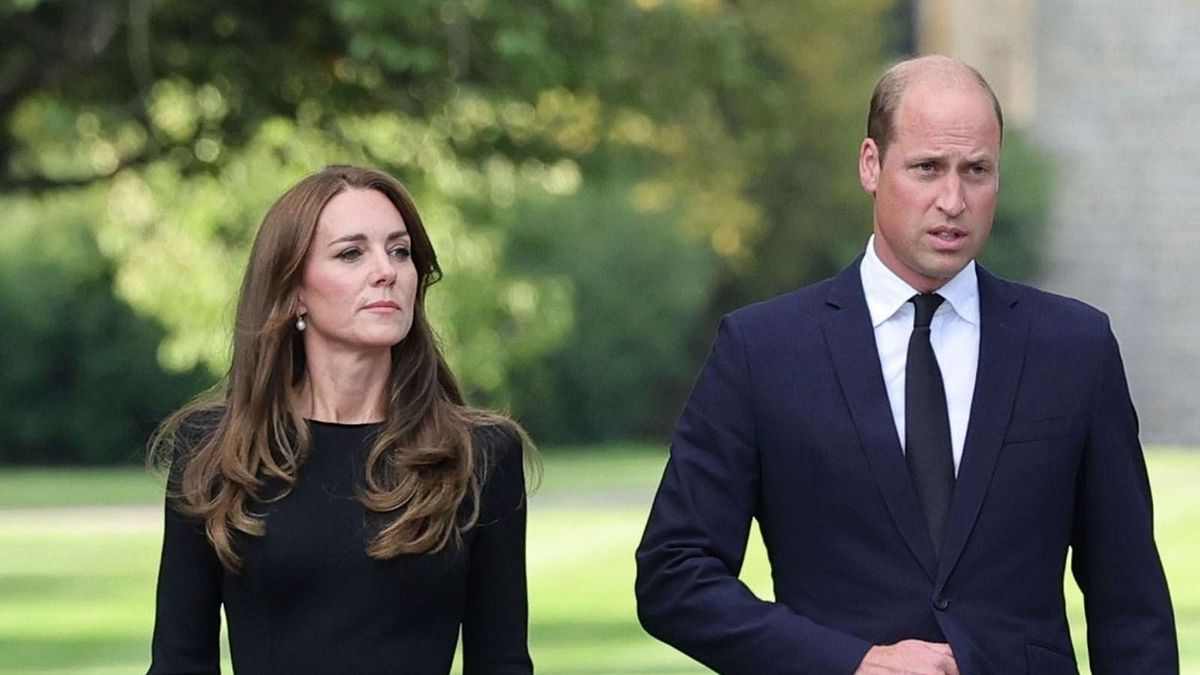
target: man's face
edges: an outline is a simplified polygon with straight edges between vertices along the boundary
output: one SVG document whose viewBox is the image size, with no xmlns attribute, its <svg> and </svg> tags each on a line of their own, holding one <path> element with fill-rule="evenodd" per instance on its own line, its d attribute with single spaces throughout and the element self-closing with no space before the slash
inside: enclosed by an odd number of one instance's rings
<svg viewBox="0 0 1200 675">
<path fill-rule="evenodd" d="M 999 183 L 1000 126 L 987 94 L 975 83 L 947 83 L 925 80 L 912 83 L 902 96 L 895 118 L 895 129 L 885 157 L 880 157 L 875 141 L 866 138 L 860 150 L 859 173 L 863 188 L 874 196 L 875 252 L 886 266 L 920 292 L 932 292 L 951 279 L 981 252 L 992 227 Z"/>
</svg>

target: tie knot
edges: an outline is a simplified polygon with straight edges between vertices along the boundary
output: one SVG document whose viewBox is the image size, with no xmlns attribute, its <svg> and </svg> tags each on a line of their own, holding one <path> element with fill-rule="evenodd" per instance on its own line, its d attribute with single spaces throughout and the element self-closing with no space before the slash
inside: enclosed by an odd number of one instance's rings
<svg viewBox="0 0 1200 675">
<path fill-rule="evenodd" d="M 937 309 L 945 299 L 937 293 L 931 294 L 921 294 L 915 295 L 909 300 L 914 304 L 916 313 L 914 323 L 914 328 L 928 328 Z"/>
</svg>

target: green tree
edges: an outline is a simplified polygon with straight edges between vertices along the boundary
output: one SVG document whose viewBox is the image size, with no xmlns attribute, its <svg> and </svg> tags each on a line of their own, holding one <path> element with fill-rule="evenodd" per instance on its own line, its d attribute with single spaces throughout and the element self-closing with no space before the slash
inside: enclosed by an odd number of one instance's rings
<svg viewBox="0 0 1200 675">
<path fill-rule="evenodd" d="M 1001 165 L 1001 187 L 995 220 L 988 244 L 981 255 L 981 262 L 1002 276 L 1025 281 L 1036 279 L 1041 270 L 1045 225 L 1050 206 L 1054 173 L 1047 157 L 1039 151 L 1019 129 L 1005 131 Z"/>
<path fill-rule="evenodd" d="M 183 399 L 211 382 L 211 375 L 198 369 L 176 374 L 164 374 L 154 357 L 164 331 L 112 296 L 112 264 L 100 255 L 88 230 L 95 190 L 74 192 L 38 200 L 6 200 L 7 221 L 0 256 L 0 374 L 0 464 L 17 463 L 91 464 L 140 461 L 142 446 L 160 418 Z M 42 228 L 36 224 L 43 219 L 56 223 L 54 228 Z"/>
<path fill-rule="evenodd" d="M 154 352 L 167 372 L 222 371 L 226 362 L 229 316 L 249 242 L 270 201 L 298 178 L 328 162 L 375 165 L 400 177 L 413 190 L 447 274 L 430 295 L 431 313 L 451 360 L 475 402 L 510 408 L 548 438 L 576 440 L 663 432 L 670 423 L 708 344 L 715 315 L 832 273 L 858 253 L 869 230 L 869 201 L 858 189 L 853 165 L 871 85 L 908 30 L 894 30 L 898 8 L 892 0 L 740 0 L 454 0 L 177 3 L 160 0 L 0 0 L 0 208 L 89 196 L 85 233 L 106 262 L 115 301 L 164 331 Z M 27 224 L 62 227 L 61 209 L 17 211 Z M 1001 241 L 997 258 L 1025 262 L 1028 253 Z M 1004 212 L 1031 223 L 1036 205 L 1025 201 Z"/>
<path fill-rule="evenodd" d="M 677 416 L 678 387 L 691 381 L 694 365 L 689 345 L 696 321 L 708 303 L 717 260 L 705 243 L 688 237 L 670 224 L 676 214 L 639 210 L 625 198 L 632 188 L 627 182 L 616 180 L 588 182 L 572 200 L 543 200 L 520 204 L 514 216 L 508 261 L 513 267 L 563 279 L 577 310 L 568 338 L 558 348 L 518 365 L 512 376 L 512 400 L 525 422 L 547 441 L 618 439 L 659 431 Z"/>
</svg>

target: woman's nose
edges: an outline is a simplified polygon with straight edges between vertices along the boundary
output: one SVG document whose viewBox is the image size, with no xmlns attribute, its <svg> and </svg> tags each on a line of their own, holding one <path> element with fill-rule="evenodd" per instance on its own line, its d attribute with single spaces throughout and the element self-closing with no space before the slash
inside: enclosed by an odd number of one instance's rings
<svg viewBox="0 0 1200 675">
<path fill-rule="evenodd" d="M 374 256 L 372 274 L 372 280 L 374 285 L 389 285 L 393 284 L 397 276 L 397 272 L 388 255 L 386 254 Z"/>
</svg>

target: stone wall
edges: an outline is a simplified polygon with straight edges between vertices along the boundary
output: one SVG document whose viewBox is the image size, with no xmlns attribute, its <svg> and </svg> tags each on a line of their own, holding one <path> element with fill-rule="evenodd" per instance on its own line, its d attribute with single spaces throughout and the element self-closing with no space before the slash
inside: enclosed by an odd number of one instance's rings
<svg viewBox="0 0 1200 675">
<path fill-rule="evenodd" d="M 1029 106 L 1028 130 L 1055 162 L 1056 196 L 1047 229 L 1044 288 L 1082 299 L 1108 312 L 1121 345 L 1145 441 L 1200 444 L 1200 214 L 1200 3 L 1193 0 L 1057 0 L 1035 3 L 1017 0 L 988 3 L 940 0 L 945 43 L 938 45 L 923 43 L 923 50 L 948 52 L 975 63 L 988 76 L 1023 68 L 1026 90 L 1006 92 Z M 966 45 L 994 45 L 1003 15 L 981 20 L 988 12 L 1016 13 L 1031 30 L 1011 45 L 1011 53 L 992 47 L 993 58 Z"/>
<path fill-rule="evenodd" d="M 1038 75 L 1033 133 L 1052 154 L 1056 166 L 1057 190 L 1049 238 L 1047 288 L 1079 297 L 1109 312 L 1125 358 L 1131 386 L 1142 422 L 1144 440 L 1200 443 L 1200 187 L 1200 4 L 1189 0 L 1144 0 L 1136 3 L 1058 0 L 1038 5 L 1034 23 Z"/>
</svg>

